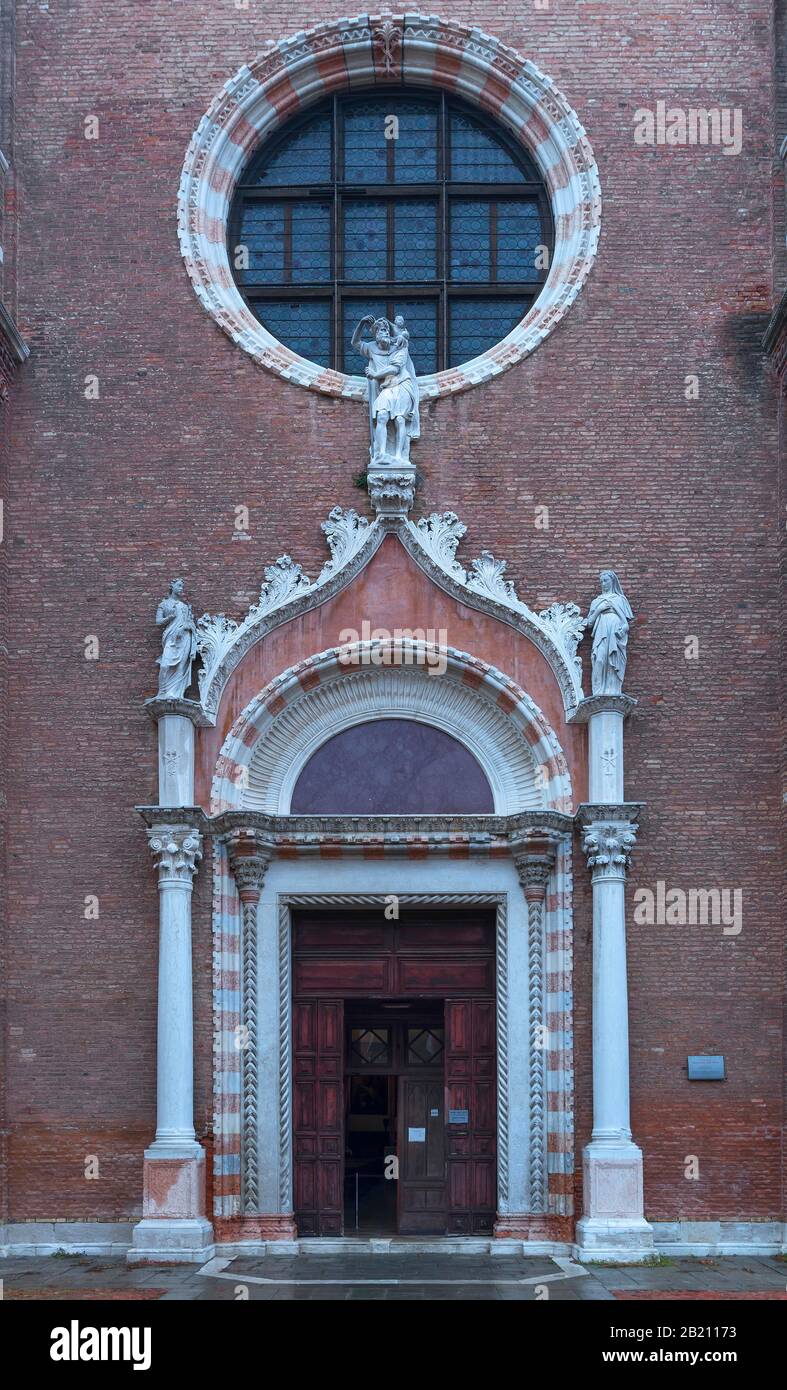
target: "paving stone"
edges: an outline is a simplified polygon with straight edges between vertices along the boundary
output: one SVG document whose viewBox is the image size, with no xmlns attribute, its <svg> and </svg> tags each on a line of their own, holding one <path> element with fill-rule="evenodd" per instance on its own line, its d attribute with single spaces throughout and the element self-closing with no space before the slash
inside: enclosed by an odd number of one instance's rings
<svg viewBox="0 0 787 1390">
<path fill-rule="evenodd" d="M 518 1282 L 560 1273 L 559 1265 L 547 1258 L 433 1255 L 413 1257 L 400 1252 L 388 1255 L 337 1254 L 318 1258 L 314 1255 L 237 1258 L 227 1263 L 220 1276 L 203 1274 L 197 1265 L 128 1266 L 122 1256 L 108 1258 L 76 1257 L 68 1260 L 22 1257 L 0 1263 L 0 1273 L 7 1291 L 61 1290 L 94 1291 L 99 1299 L 124 1290 L 160 1290 L 165 1301 L 237 1301 L 237 1286 L 247 1280 L 249 1301 L 537 1301 L 534 1282 Z M 614 1290 L 659 1296 L 678 1291 L 696 1294 L 781 1291 L 787 1286 L 787 1264 L 769 1257 L 721 1257 L 708 1264 L 697 1258 L 684 1258 L 659 1266 L 587 1266 L 585 1274 L 549 1281 L 549 1301 L 614 1301 Z"/>
</svg>

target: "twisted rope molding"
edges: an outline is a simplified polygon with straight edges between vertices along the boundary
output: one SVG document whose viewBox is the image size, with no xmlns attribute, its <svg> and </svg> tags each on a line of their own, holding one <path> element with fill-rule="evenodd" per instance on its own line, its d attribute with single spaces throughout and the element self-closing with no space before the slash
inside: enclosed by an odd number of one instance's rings
<svg viewBox="0 0 787 1390">
<path fill-rule="evenodd" d="M 530 1072 L 529 1108 L 530 1116 L 530 1164 L 529 1181 L 530 1203 L 532 1212 L 543 1212 L 545 1208 L 545 1145 L 544 1122 L 545 1117 L 544 1018 L 543 903 L 528 902 L 528 945 Z"/>
<path fill-rule="evenodd" d="M 545 912 L 547 883 L 555 862 L 554 850 L 546 853 L 519 858 L 516 865 L 527 906 L 528 954 L 529 1092 L 529 1191 L 530 1211 L 538 1213 L 548 1210 L 548 1193 L 546 1155 L 546 1072 L 544 1056 L 548 1041 L 545 1031 L 544 1001 L 545 997 Z"/>
<path fill-rule="evenodd" d="M 509 1132 L 510 1110 L 509 1059 L 509 1024 L 508 1001 L 509 978 L 508 961 L 508 928 L 507 899 L 500 899 L 497 909 L 496 934 L 496 1030 L 498 1117 L 497 1132 L 498 1162 L 498 1191 L 500 1205 L 507 1204 L 509 1197 Z"/>
<path fill-rule="evenodd" d="M 279 899 L 278 916 L 279 1027 L 279 1190 L 280 1210 L 287 1213 L 293 1209 L 292 1175 L 292 1123 L 291 972 L 290 929 L 290 909 L 286 900 Z"/>
<path fill-rule="evenodd" d="M 241 1146 L 242 1206 L 244 1213 L 255 1213 L 258 1209 L 258 1157 L 257 1124 L 258 1081 L 257 992 L 258 979 L 257 962 L 257 902 L 244 902 L 242 906 L 242 924 L 241 956 L 242 1006 L 243 1036 L 241 1040 L 242 1102 Z"/>
</svg>

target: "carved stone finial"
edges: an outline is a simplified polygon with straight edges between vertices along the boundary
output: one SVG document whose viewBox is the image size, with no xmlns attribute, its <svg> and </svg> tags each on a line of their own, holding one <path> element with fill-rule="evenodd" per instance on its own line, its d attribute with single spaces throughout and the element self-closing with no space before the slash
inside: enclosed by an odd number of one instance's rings
<svg viewBox="0 0 787 1390">
<path fill-rule="evenodd" d="M 157 659 L 159 670 L 158 697 L 182 698 L 191 681 L 192 664 L 197 650 L 197 631 L 191 607 L 183 598 L 184 582 L 180 577 L 170 583 L 169 593 L 159 604 L 156 615 L 156 622 L 159 627 L 163 626 L 161 655 Z"/>
<path fill-rule="evenodd" d="M 368 536 L 370 524 L 367 518 L 362 516 L 353 508 L 345 509 L 337 505 L 331 511 L 325 522 L 320 524 L 327 541 L 331 558 L 325 563 L 316 584 L 321 584 L 344 567 L 364 545 Z"/>
<path fill-rule="evenodd" d="M 148 842 L 158 870 L 160 883 L 175 881 L 190 885 L 202 856 L 202 836 L 193 826 L 179 825 L 157 825 L 148 830 Z"/>
<path fill-rule="evenodd" d="M 539 622 L 556 642 L 565 652 L 567 658 L 573 665 L 580 688 L 582 683 L 582 662 L 577 650 L 584 633 L 585 624 L 579 606 L 573 602 L 555 602 L 545 609 L 537 612 L 536 616 Z"/>
<path fill-rule="evenodd" d="M 510 606 L 519 603 L 513 582 L 504 577 L 507 566 L 506 560 L 497 560 L 489 550 L 483 550 L 480 556 L 472 561 L 467 586 L 472 591 Z"/>
<path fill-rule="evenodd" d="M 584 626 L 592 629 L 592 695 L 621 694 L 627 661 L 628 630 L 634 616 L 615 571 L 605 570 L 600 573 L 601 592 L 591 603 Z"/>
<path fill-rule="evenodd" d="M 447 511 L 441 514 L 433 513 L 428 517 L 421 517 L 414 528 L 420 544 L 440 568 L 453 577 L 461 584 L 465 584 L 467 577 L 465 570 L 456 559 L 456 551 L 459 543 L 466 533 L 467 528 L 454 511 Z"/>
<path fill-rule="evenodd" d="M 390 14 L 384 13 L 381 17 L 381 23 L 372 31 L 375 47 L 379 50 L 382 63 L 382 69 L 386 76 L 391 76 L 396 72 L 397 64 L 396 53 L 401 51 L 402 39 L 402 27 L 395 22 Z"/>
</svg>

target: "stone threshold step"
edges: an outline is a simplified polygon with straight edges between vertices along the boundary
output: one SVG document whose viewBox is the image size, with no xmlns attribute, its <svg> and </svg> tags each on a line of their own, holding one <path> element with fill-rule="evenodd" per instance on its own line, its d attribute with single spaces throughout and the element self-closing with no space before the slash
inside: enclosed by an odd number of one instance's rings
<svg viewBox="0 0 787 1390">
<path fill-rule="evenodd" d="M 255 1255 L 278 1256 L 309 1255 L 313 1256 L 398 1254 L 405 1255 L 433 1254 L 438 1255 L 543 1256 L 569 1256 L 572 1248 L 568 1243 L 548 1242 L 525 1242 L 521 1240 L 468 1237 L 400 1237 L 363 1239 L 346 1237 L 342 1238 L 303 1238 L 292 1241 L 235 1242 L 215 1245 L 215 1255 L 226 1258 L 243 1257 Z"/>
</svg>

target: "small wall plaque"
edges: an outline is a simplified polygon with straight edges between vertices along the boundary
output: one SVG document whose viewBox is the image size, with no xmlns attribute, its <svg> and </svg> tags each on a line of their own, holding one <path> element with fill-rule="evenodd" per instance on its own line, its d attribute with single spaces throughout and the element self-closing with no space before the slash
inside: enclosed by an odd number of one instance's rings
<svg viewBox="0 0 787 1390">
<path fill-rule="evenodd" d="M 430 1111 L 430 1117 L 439 1117 L 439 1109 L 433 1107 Z"/>
<path fill-rule="evenodd" d="M 725 1059 L 723 1055 L 696 1055 L 688 1057 L 688 1080 L 693 1081 L 722 1081 L 726 1079 Z"/>
<path fill-rule="evenodd" d="M 449 1123 L 454 1124 L 463 1124 L 465 1125 L 469 1123 L 469 1111 L 466 1109 L 457 1109 L 455 1110 L 449 1110 Z"/>
<path fill-rule="evenodd" d="M 425 1143 L 426 1141 L 426 1129 L 422 1127 L 408 1127 L 408 1142 Z"/>
</svg>

